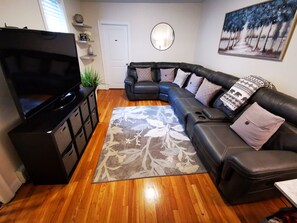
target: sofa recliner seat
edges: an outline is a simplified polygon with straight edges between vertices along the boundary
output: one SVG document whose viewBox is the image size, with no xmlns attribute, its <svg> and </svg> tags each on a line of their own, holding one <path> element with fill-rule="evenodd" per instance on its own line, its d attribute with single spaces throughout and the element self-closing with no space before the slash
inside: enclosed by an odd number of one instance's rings
<svg viewBox="0 0 297 223">
<path fill-rule="evenodd" d="M 244 104 L 239 109 L 232 111 L 224 106 L 220 98 L 224 92 L 228 91 L 235 83 L 239 78 L 222 72 L 210 70 L 199 65 L 184 63 L 171 63 L 140 62 L 136 63 L 130 63 L 127 70 L 127 76 L 125 80 L 125 88 L 127 96 L 129 100 L 137 100 L 156 99 L 168 101 L 171 105 L 180 121 L 183 125 L 199 156 L 208 170 L 211 178 L 224 198 L 232 204 L 257 201 L 279 195 L 278 190 L 274 187 L 273 183 L 277 181 L 297 178 L 297 99 L 277 91 L 265 88 L 260 89 Z M 283 117 L 286 121 L 280 128 L 263 147 L 260 151 L 256 151 L 240 138 L 230 127 L 230 126 L 253 102 L 257 102 L 263 108 L 276 115 Z M 170 68 L 180 69 L 191 74 L 200 76 L 217 85 L 223 86 L 221 90 L 212 100 L 209 107 L 205 106 L 195 99 L 194 95 L 185 89 L 190 76 L 188 78 L 182 88 L 172 83 L 160 82 L 160 69 L 165 69 Z M 145 88 L 145 84 L 137 83 L 137 78 L 136 67 L 151 67 L 153 83 L 151 83 L 154 87 L 150 87 L 148 91 L 137 89 L 138 84 Z M 155 87 L 158 85 L 158 94 Z"/>
<path fill-rule="evenodd" d="M 204 164 L 206 165 L 210 175 L 217 185 L 220 181 L 220 177 L 225 158 L 230 156 L 234 154 L 240 153 L 246 151 L 254 152 L 254 149 L 247 145 L 230 127 L 230 123 L 212 122 L 210 123 L 200 123 L 195 126 L 193 132 L 192 141 L 194 145 L 198 148 L 197 150 L 198 156 L 202 159 Z"/>
</svg>

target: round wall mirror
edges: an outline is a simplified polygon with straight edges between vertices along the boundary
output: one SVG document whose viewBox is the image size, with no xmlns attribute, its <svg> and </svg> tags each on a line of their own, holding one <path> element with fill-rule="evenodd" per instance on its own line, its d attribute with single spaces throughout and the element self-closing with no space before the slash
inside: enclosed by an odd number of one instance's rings
<svg viewBox="0 0 297 223">
<path fill-rule="evenodd" d="M 151 32 L 151 36 L 150 37 L 152 45 L 157 49 L 162 51 L 165 50 L 169 49 L 172 45 L 174 41 L 175 37 L 174 31 L 172 27 L 168 24 L 163 22 L 156 25 L 155 25 Z"/>
</svg>

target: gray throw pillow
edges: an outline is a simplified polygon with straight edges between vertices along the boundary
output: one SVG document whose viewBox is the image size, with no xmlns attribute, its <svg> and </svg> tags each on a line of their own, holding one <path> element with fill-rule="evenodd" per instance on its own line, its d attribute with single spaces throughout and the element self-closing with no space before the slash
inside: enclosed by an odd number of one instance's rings
<svg viewBox="0 0 297 223">
<path fill-rule="evenodd" d="M 175 69 L 176 68 L 173 68 L 169 69 L 160 69 L 161 78 L 161 82 L 172 82 L 174 81 Z"/>
<path fill-rule="evenodd" d="M 260 150 L 261 148 L 278 129 L 285 121 L 282 117 L 274 115 L 260 106 L 255 102 L 230 126 L 246 143 L 256 150 Z"/>
<path fill-rule="evenodd" d="M 144 81 L 153 81 L 152 78 L 151 72 L 151 68 L 136 68 L 137 77 L 137 79 L 138 77 L 137 82 Z"/>
<path fill-rule="evenodd" d="M 210 102 L 213 98 L 219 91 L 222 87 L 218 85 L 214 84 L 210 82 L 205 78 L 204 79 L 195 96 L 195 98 L 203 104 L 203 105 L 208 106 Z"/>
</svg>

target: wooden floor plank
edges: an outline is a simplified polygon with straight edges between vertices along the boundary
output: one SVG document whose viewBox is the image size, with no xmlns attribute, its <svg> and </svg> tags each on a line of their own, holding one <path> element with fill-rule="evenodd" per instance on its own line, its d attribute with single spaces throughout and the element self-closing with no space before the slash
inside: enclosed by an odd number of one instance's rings
<svg viewBox="0 0 297 223">
<path fill-rule="evenodd" d="M 231 206 L 223 200 L 208 174 L 198 174 L 179 176 L 152 178 L 93 184 L 92 181 L 108 127 L 109 121 L 114 107 L 133 106 L 151 106 L 168 105 L 168 103 L 156 100 L 140 101 L 128 101 L 123 90 L 100 90 L 97 95 L 98 107 L 100 122 L 97 126 L 68 185 L 33 185 L 29 183 L 21 187 L 16 196 L 11 202 L 0 209 L 0 223 L 20 222 L 24 223 L 39 222 L 45 223 L 52 222 L 76 222 L 80 223 L 89 222 L 117 222 L 133 223 L 141 222 L 222 222 L 259 222 L 267 216 L 286 206 L 290 206 L 289 202 L 283 197 L 261 202 Z"/>
</svg>

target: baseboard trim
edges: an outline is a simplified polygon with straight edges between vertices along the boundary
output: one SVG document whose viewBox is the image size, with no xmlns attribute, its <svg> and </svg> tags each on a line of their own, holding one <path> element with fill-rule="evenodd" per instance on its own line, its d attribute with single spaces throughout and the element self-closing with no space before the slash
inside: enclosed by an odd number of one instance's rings
<svg viewBox="0 0 297 223">
<path fill-rule="evenodd" d="M 22 184 L 20 180 L 16 177 L 15 178 L 12 182 L 11 184 L 7 184 L 7 183 L 4 179 L 0 173 L 0 183 L 1 187 L 0 194 L 0 201 L 4 204 L 8 203 L 11 199 L 13 199 L 16 193 L 16 191 L 20 188 Z"/>
</svg>

